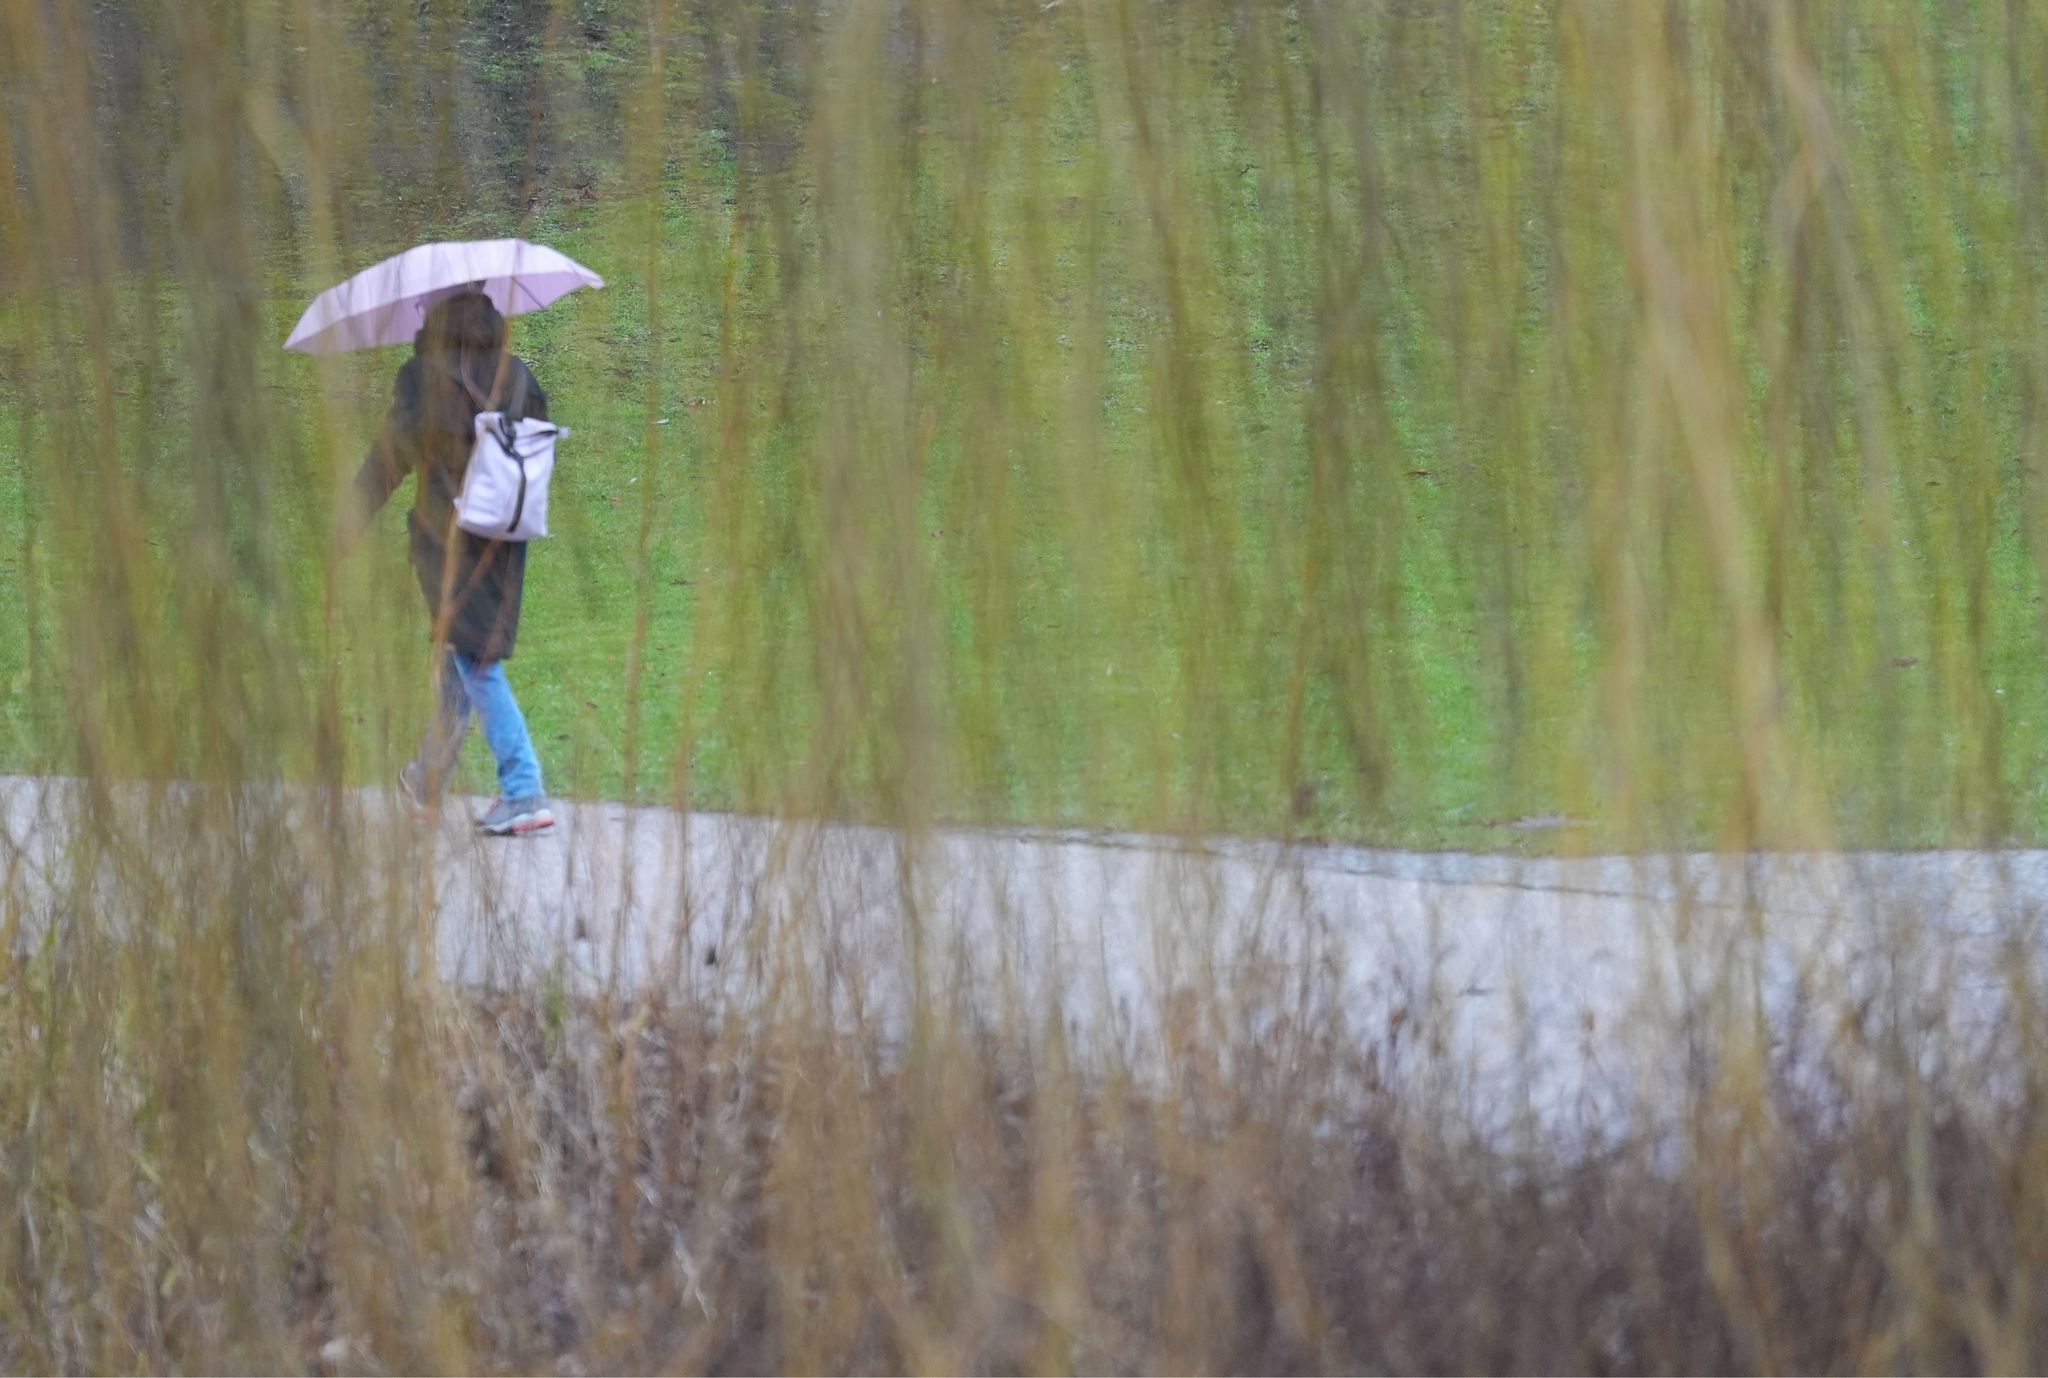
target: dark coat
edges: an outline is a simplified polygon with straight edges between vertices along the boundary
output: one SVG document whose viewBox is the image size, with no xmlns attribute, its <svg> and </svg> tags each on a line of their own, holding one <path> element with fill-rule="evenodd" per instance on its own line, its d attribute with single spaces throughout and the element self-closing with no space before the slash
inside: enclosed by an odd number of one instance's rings
<svg viewBox="0 0 2048 1378">
<path fill-rule="evenodd" d="M 489 540 L 461 530 L 454 525 L 454 501 L 460 492 L 474 440 L 474 417 L 480 409 L 456 370 L 492 408 L 501 407 L 511 418 L 547 419 L 547 397 L 525 363 L 516 357 L 495 355 L 451 362 L 426 358 L 417 351 L 398 371 L 389 416 L 356 477 L 355 489 L 366 516 L 378 511 L 409 473 L 418 479 L 409 521 L 412 562 L 437 635 L 445 635 L 449 647 L 481 662 L 510 658 L 516 646 L 527 552 L 526 543 Z M 454 538 L 452 569 L 448 557 L 450 535 Z"/>
</svg>

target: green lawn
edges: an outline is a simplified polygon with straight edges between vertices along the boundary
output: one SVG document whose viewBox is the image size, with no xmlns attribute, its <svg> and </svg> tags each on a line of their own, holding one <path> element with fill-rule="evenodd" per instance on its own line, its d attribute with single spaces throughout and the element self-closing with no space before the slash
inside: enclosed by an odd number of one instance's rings
<svg viewBox="0 0 2048 1378">
<path fill-rule="evenodd" d="M 2037 249 L 2001 176 L 2003 100 L 1901 59 L 1920 38 L 1852 20 L 1826 61 L 1849 175 L 1794 224 L 1770 132 L 1733 105 L 1715 143 L 1633 161 L 1632 140 L 1668 137 L 1599 97 L 1581 34 L 1560 16 L 1483 4 L 1456 28 L 1404 31 L 1405 61 L 1459 92 L 1438 105 L 1390 80 L 1336 92 L 1298 24 L 1233 35 L 1179 30 L 1119 68 L 1113 34 L 1055 14 L 1042 50 L 912 94 L 824 71 L 800 120 L 763 96 L 723 122 L 684 107 L 577 187 L 556 186 L 525 217 L 443 216 L 433 234 L 526 232 L 596 267 L 611 284 L 519 321 L 516 335 L 567 425 L 551 541 L 536 552 L 515 678 L 556 792 L 863 816 L 1225 830 L 1434 846 L 1594 847 L 1765 839 L 1907 845 L 2044 834 L 2048 729 L 2028 387 L 2041 347 L 2029 291 Z M 279 769 L 303 773 L 337 749 L 352 779 L 386 779 L 424 715 L 426 674 L 397 501 L 326 597 L 331 502 L 374 431 L 401 349 L 319 365 L 276 349 L 318 278 L 296 221 L 258 221 L 259 306 L 210 335 L 204 298 L 139 283 L 17 307 L 1 336 L 38 398 L 0 423 L 0 572 L 23 614 L 0 623 L 0 761 L 63 769 L 91 745 L 70 686 L 96 675 L 110 615 L 164 636 L 134 698 L 163 684 L 163 743 L 133 769 L 198 770 L 216 730 L 177 697 L 237 678 L 262 710 L 296 723 L 333 669 L 340 741 L 288 734 Z M 116 571 L 104 500 L 66 501 L 80 456 L 97 453 L 90 302 L 116 312 L 118 471 L 142 553 Z M 339 253 L 348 270 L 406 242 L 390 218 Z M 240 341 L 254 379 L 209 375 L 205 339 Z M 1976 8 L 1954 44 L 1996 37 Z M 1689 50 L 1701 86 L 1736 78 Z"/>
</svg>

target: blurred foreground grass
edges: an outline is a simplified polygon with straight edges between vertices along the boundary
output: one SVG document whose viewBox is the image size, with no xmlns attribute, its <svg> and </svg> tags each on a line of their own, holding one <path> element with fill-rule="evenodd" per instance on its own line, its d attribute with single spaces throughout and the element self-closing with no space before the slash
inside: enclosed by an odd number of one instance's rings
<svg viewBox="0 0 2048 1378">
<path fill-rule="evenodd" d="M 1695 1031 L 1682 1123 L 1615 1143 L 1491 1142 L 1411 1035 L 1429 1011 L 1329 1011 L 1328 973 L 1305 971 L 1289 1018 L 1255 1018 L 1209 991 L 1157 992 L 1166 1040 L 1150 1076 L 1070 1047 L 1059 1009 L 995 1009 L 918 972 L 908 1035 L 886 1039 L 804 961 L 835 899 L 826 873 L 781 933 L 784 979 L 758 1010 L 713 1016 L 651 992 L 451 992 L 434 979 L 432 854 L 356 813 L 342 787 L 388 780 L 426 714 L 426 645 L 394 521 L 350 563 L 331 553 L 332 509 L 377 423 L 400 351 L 315 363 L 278 349 L 311 292 L 418 239 L 517 232 L 568 250 L 612 283 L 515 327 L 572 440 L 514 671 L 556 790 L 894 825 L 1023 821 L 1430 844 L 1554 843 L 1495 825 L 1556 815 L 1573 848 L 2037 843 L 2048 823 L 2041 586 L 2048 17 L 1994 1 L 1346 2 L 403 0 L 19 0 L 0 13 L 0 762 L 83 778 L 57 874 L 26 900 L 11 847 L 0 934 L 0 1368 L 548 1367 L 1039 1369 L 2038 1368 L 2047 1345 L 2040 1024 L 2032 946 L 2015 946 L 2009 1029 L 1972 1065 L 1925 1012 L 1881 989 L 1817 1041 L 1823 1084 L 1796 1082 L 1738 973 Z"/>
<path fill-rule="evenodd" d="M 101 508 L 65 509 L 73 444 L 112 444 L 142 554 L 111 595 L 134 602 L 194 579 L 187 548 L 209 505 L 280 635 L 277 674 L 336 672 L 348 776 L 378 783 L 412 745 L 415 663 L 396 536 L 357 566 L 326 567 L 331 495 L 375 428 L 401 349 L 317 365 L 274 348 L 317 287 L 417 238 L 524 231 L 597 265 L 614 286 L 519 323 L 519 339 L 574 426 L 559 539 L 545 550 L 517 674 L 558 790 L 752 809 L 1292 834 L 1427 845 L 1516 843 L 1492 824 L 1559 815 L 1579 847 L 1843 840 L 1870 846 L 2038 837 L 2048 821 L 2033 403 L 2040 375 L 2032 94 L 1997 56 L 2036 32 L 1994 6 L 1675 10 L 1669 24 L 1578 9 L 1481 5 L 1303 12 L 1076 7 L 963 16 L 773 8 L 712 20 L 664 13 L 657 81 L 650 13 L 572 4 L 481 7 L 466 22 L 521 32 L 533 142 L 516 196 L 460 160 L 462 127 L 504 112 L 407 66 L 395 12 L 257 6 L 217 36 L 247 76 L 207 122 L 168 74 L 112 95 L 120 44 L 172 52 L 181 26 L 147 5 L 114 6 L 73 27 L 21 15 L 22 44 L 78 48 L 12 80 L 14 198 L 1 504 L 10 584 L 44 625 L 11 618 L 0 647 L 7 762 L 72 769 L 65 596 L 104 552 Z M 133 753 L 132 769 L 197 772 L 204 750 L 192 741 Z M 231 378 L 194 370 L 218 329 L 234 332 Z M 42 100 L 68 60 L 99 104 Z M 112 132 L 109 151 L 73 165 L 58 152 L 88 128 Z M 201 285 L 190 238 L 223 224 Z M 197 194 L 178 156 L 222 165 Z"/>
</svg>

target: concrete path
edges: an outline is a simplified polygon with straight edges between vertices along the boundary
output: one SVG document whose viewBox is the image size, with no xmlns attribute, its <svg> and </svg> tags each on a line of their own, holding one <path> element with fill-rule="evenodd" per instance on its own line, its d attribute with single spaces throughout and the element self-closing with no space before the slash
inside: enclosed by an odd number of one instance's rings
<svg viewBox="0 0 2048 1378">
<path fill-rule="evenodd" d="M 2040 919 L 2048 909 L 2048 852 L 1679 856 L 1551 860 L 1060 832 L 942 830 L 916 837 L 885 829 L 590 803 L 560 805 L 553 835 L 509 841 L 474 837 L 465 822 L 482 801 L 455 801 L 437 830 L 404 821 L 388 796 L 363 792 L 334 801 L 363 832 L 414 858 L 396 893 L 434 925 L 443 974 L 467 984 L 502 988 L 562 977 L 619 991 L 661 987 L 680 997 L 739 1012 L 798 990 L 845 1020 L 894 1024 L 914 986 L 985 1009 L 1059 1018 L 1103 1054 L 1147 1059 L 1192 992 L 1219 992 L 1234 1029 L 1267 1030 L 1333 1017 L 1355 1045 L 1416 1073 L 1476 1117 L 1609 1127 L 1670 1105 L 1714 1044 L 1697 1036 L 1718 1017 L 1763 1018 L 1777 1039 L 1888 1014 L 1976 1045 L 1997 1035 L 2015 977 L 2040 978 Z M 0 777 L 6 892 L 17 913 L 50 910 L 77 784 Z M 150 802 L 130 799 L 138 840 Z M 312 801 L 280 805 L 302 827 Z"/>
</svg>

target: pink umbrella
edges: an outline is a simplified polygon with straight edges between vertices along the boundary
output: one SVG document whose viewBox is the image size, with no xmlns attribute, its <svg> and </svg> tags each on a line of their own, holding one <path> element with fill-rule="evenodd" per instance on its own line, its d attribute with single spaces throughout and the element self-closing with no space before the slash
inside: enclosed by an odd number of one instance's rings
<svg viewBox="0 0 2048 1378">
<path fill-rule="evenodd" d="M 413 341 L 425 312 L 434 302 L 472 287 L 484 291 L 507 317 L 540 309 L 580 287 L 602 288 L 604 279 L 559 252 L 518 239 L 424 244 L 388 259 L 319 294 L 301 318 L 284 347 L 318 356 Z"/>
</svg>

